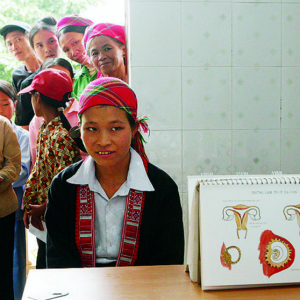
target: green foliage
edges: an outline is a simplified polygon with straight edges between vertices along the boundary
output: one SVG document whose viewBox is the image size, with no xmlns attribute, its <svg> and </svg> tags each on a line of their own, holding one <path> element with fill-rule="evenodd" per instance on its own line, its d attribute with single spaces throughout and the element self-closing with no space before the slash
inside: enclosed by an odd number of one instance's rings
<svg viewBox="0 0 300 300">
<path fill-rule="evenodd" d="M 85 10 L 88 6 L 96 4 L 94 0 L 90 0 L 22 0 L 0 0 L 0 5 L 1 9 L 0 14 L 0 28 L 8 23 L 16 20 L 23 21 L 29 24 L 33 24 L 37 20 L 43 17 L 50 15 L 54 17 L 58 20 L 64 16 L 71 14 L 80 14 L 80 12 Z M 11 74 L 14 68 L 21 65 L 21 63 L 17 61 L 8 53 L 2 37 L 0 35 L 0 79 L 6 80 L 11 82 Z M 78 68 L 77 64 L 72 64 Z"/>
</svg>

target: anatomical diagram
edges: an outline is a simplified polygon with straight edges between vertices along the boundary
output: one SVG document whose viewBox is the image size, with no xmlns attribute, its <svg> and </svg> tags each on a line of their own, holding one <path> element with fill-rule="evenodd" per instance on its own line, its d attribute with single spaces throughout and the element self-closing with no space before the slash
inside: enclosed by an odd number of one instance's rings
<svg viewBox="0 0 300 300">
<path fill-rule="evenodd" d="M 258 207 L 256 206 L 248 206 L 241 204 L 240 205 L 232 206 L 228 206 L 224 207 L 223 212 L 223 220 L 228 221 L 235 219 L 237 227 L 237 237 L 240 238 L 239 234 L 240 230 L 245 232 L 245 238 L 246 240 L 248 228 L 247 227 L 248 217 L 250 217 L 253 221 L 257 221 L 260 220 L 260 211 Z"/>
<path fill-rule="evenodd" d="M 259 258 L 261 264 L 263 268 L 263 274 L 269 277 L 276 273 L 281 272 L 285 270 L 290 267 L 293 263 L 295 258 L 295 250 L 292 244 L 286 239 L 280 236 L 276 235 L 270 230 L 266 230 L 261 234 L 260 241 L 258 250 L 260 251 Z"/>
<path fill-rule="evenodd" d="M 231 246 L 226 248 L 225 244 L 223 243 L 221 250 L 220 258 L 222 266 L 231 270 L 231 265 L 233 265 L 239 262 L 241 258 L 241 250 L 236 246 Z"/>
<path fill-rule="evenodd" d="M 297 218 L 297 222 L 299 227 L 299 236 L 300 234 L 300 205 L 287 205 L 283 210 L 283 212 L 285 216 L 286 220 L 291 221 L 295 219 L 295 217 Z"/>
</svg>

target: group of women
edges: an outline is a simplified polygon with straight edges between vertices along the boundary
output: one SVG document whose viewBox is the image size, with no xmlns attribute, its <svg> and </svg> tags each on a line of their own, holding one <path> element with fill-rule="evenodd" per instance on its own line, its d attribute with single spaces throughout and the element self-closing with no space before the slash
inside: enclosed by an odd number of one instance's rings
<svg viewBox="0 0 300 300">
<path fill-rule="evenodd" d="M 38 239 L 39 251 L 37 261 L 37 268 L 96 267 L 166 264 L 181 264 L 183 260 L 184 245 L 182 213 L 177 185 L 166 173 L 150 163 L 144 149 L 142 131 L 148 132 L 147 118 L 137 118 L 137 99 L 135 93 L 128 85 L 127 59 L 124 26 L 108 23 L 93 24 L 91 20 L 75 15 L 63 17 L 57 24 L 55 18 L 49 17 L 38 20 L 33 26 L 17 21 L 3 27 L 0 31 L 10 53 L 25 64 L 13 71 L 12 78 L 13 84 L 19 95 L 16 112 L 16 123 L 29 131 L 32 162 L 31 171 L 25 186 L 22 204 L 25 228 L 32 226 L 42 232 L 47 228 L 46 241 Z M 74 76 L 72 65 L 61 56 L 63 51 L 72 60 L 82 66 Z M 8 284 L 8 290 L 6 299 L 14 299 Z M 0 168 L 0 174 L 5 167 L 5 159 Z M 3 216 L 0 210 L 0 223 Z"/>
<path fill-rule="evenodd" d="M 93 24 L 91 20 L 74 15 L 62 18 L 58 23 L 53 17 L 46 17 L 39 20 L 30 28 L 28 24 L 17 21 L 3 27 L 0 32 L 3 36 L 8 49 L 18 60 L 24 61 L 24 65 L 18 68 L 13 72 L 12 77 L 13 84 L 18 92 L 25 87 L 30 85 L 34 77 L 41 69 L 40 65 L 50 58 L 54 58 L 61 57 L 63 51 L 69 59 L 81 65 L 81 69 L 75 76 L 72 96 L 78 100 L 85 86 L 91 81 L 102 76 L 116 77 L 128 83 L 128 77 L 126 65 L 126 50 L 124 26 L 114 24 L 106 23 Z M 28 129 L 28 126 L 34 114 L 32 108 L 29 95 L 22 95 L 19 100 L 16 115 L 16 124 Z M 21 55 L 19 49 L 21 49 L 27 55 Z M 19 43 L 20 35 L 23 40 L 23 44 Z M 15 32 L 18 40 L 14 40 Z"/>
</svg>

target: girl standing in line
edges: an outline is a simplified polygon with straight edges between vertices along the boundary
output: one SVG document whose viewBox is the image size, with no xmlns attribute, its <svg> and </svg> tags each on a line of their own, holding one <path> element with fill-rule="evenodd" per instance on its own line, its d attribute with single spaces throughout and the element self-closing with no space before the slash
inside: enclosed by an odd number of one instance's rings
<svg viewBox="0 0 300 300">
<path fill-rule="evenodd" d="M 42 222 L 46 206 L 48 189 L 53 178 L 56 175 L 66 167 L 81 159 L 78 147 L 68 132 L 70 125 L 63 113 L 63 110 L 69 100 L 69 96 L 72 90 L 72 82 L 70 76 L 65 72 L 49 68 L 39 72 L 34 78 L 30 86 L 19 92 L 19 94 L 30 93 L 33 108 L 36 116 L 44 118 L 44 122 L 40 127 L 38 132 L 37 153 L 37 159 L 26 184 L 23 201 L 24 209 L 24 223 L 26 228 L 29 228 L 29 223 L 41 231 L 44 230 Z M 39 248 L 37 258 L 36 268 L 46 268 L 45 255 L 46 243 L 37 238 Z"/>
<path fill-rule="evenodd" d="M 38 117 L 35 115 L 32 119 L 29 125 L 30 148 L 31 154 L 31 159 L 32 167 L 34 166 L 36 159 L 36 147 L 37 143 L 38 131 L 44 120 L 42 117 Z M 62 58 L 55 58 L 51 59 L 47 59 L 42 65 L 42 70 L 50 68 L 60 70 L 66 72 L 70 77 L 72 81 L 74 87 L 74 74 L 72 65 L 66 59 Z M 79 105 L 78 101 L 74 98 L 70 98 L 66 108 L 64 109 L 64 113 L 70 124 L 72 128 L 78 125 L 78 113 Z M 88 155 L 81 151 L 82 158 Z"/>
</svg>

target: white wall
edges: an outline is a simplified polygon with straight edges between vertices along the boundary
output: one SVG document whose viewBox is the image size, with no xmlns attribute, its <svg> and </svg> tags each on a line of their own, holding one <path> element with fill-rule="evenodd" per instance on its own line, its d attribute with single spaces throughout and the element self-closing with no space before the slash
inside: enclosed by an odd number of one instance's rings
<svg viewBox="0 0 300 300">
<path fill-rule="evenodd" d="M 130 39 L 131 85 L 137 94 L 139 102 L 139 113 L 150 116 L 151 137 L 146 149 L 152 162 L 168 172 L 179 186 L 187 225 L 187 175 L 194 175 L 203 173 L 226 174 L 234 174 L 238 172 L 247 172 L 251 174 L 269 174 L 273 171 L 281 171 L 285 173 L 300 173 L 300 34 L 300 0 L 284 1 L 231 1 L 175 1 L 171 0 L 159 1 L 129 0 L 130 24 Z"/>
</svg>

